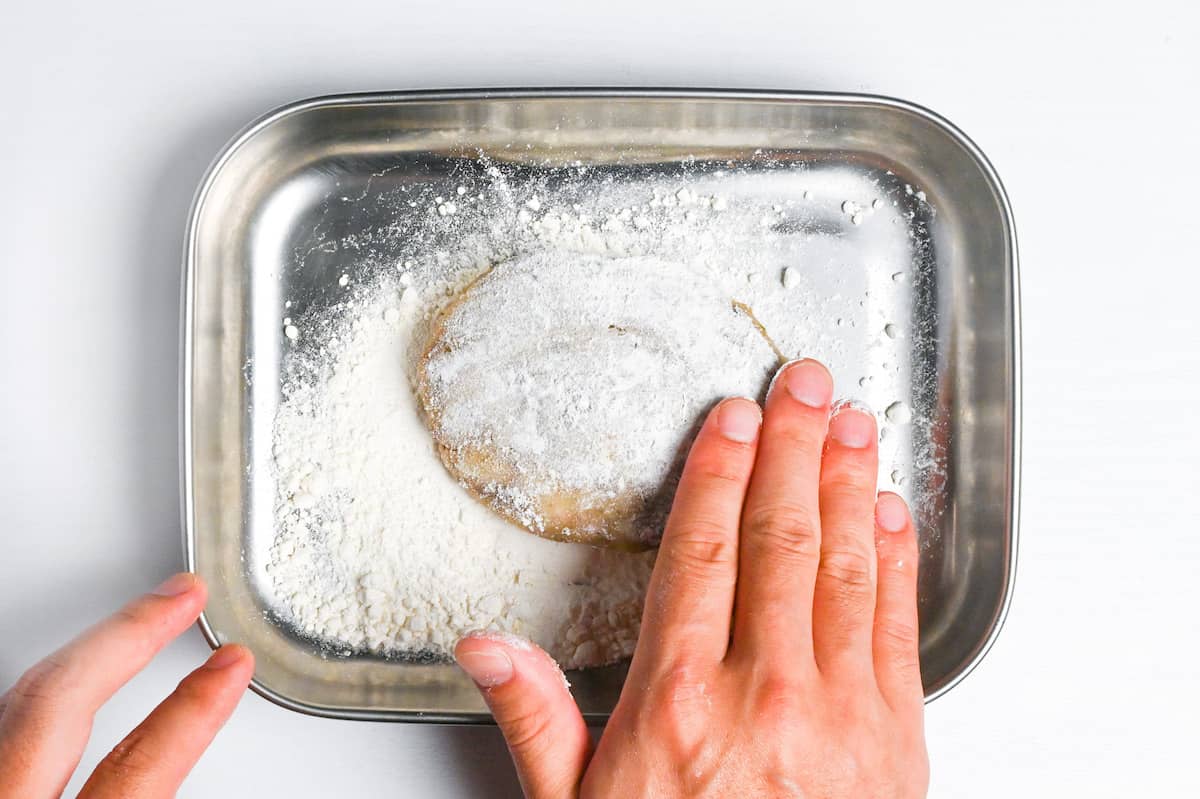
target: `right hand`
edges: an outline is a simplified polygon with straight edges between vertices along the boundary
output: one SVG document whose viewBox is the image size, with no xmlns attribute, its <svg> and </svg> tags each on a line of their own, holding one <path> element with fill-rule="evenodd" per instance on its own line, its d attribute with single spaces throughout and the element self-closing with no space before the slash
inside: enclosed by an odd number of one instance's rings
<svg viewBox="0 0 1200 799">
<path fill-rule="evenodd" d="M 920 797 L 927 790 L 928 770 L 923 731 L 923 697 L 918 658 L 916 583 L 918 555 L 913 525 L 904 501 L 894 494 L 876 495 L 878 452 L 874 417 L 848 406 L 831 408 L 832 379 L 823 365 L 807 359 L 783 367 L 763 411 L 748 399 L 728 399 L 711 412 L 692 448 L 674 501 L 646 601 L 640 638 L 620 700 L 594 754 L 586 726 L 553 661 L 540 650 L 484 633 L 459 642 L 455 656 L 480 687 L 509 744 L 525 792 L 530 798 L 667 796 Z"/>
</svg>

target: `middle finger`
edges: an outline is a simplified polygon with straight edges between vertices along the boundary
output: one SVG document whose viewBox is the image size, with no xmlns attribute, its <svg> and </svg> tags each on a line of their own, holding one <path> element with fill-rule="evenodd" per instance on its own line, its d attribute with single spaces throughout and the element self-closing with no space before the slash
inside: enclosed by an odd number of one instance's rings
<svg viewBox="0 0 1200 799">
<path fill-rule="evenodd" d="M 819 557 L 821 535 L 818 488 L 821 454 L 826 434 L 833 384 L 831 375 L 820 362 L 805 359 L 785 365 L 775 379 L 765 405 L 762 434 L 742 520 L 733 650 L 758 659 L 776 650 L 792 661 L 797 651 L 811 655 L 812 597 Z"/>
<path fill-rule="evenodd" d="M 253 656 L 243 647 L 228 644 L 216 651 L 205 664 L 188 675 L 171 695 L 165 700 L 98 765 L 79 795 L 80 799 L 101 799 L 106 796 L 124 799 L 175 796 L 182 782 L 233 711 L 244 692 L 253 672 Z"/>
</svg>

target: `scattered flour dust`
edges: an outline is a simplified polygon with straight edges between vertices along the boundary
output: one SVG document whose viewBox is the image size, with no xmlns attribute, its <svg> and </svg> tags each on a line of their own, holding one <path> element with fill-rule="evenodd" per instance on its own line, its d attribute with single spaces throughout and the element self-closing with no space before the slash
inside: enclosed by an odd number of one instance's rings
<svg viewBox="0 0 1200 799">
<path fill-rule="evenodd" d="M 879 483 L 910 496 L 919 514 L 941 470 L 927 399 L 915 403 L 907 349 L 923 342 L 924 330 L 895 327 L 912 302 L 916 211 L 925 199 L 883 184 L 865 185 L 841 169 L 798 173 L 813 187 L 783 199 L 754 195 L 736 171 L 721 169 L 668 188 L 651 183 L 593 184 L 583 170 L 561 186 L 508 180 L 508 173 L 492 165 L 441 196 L 405 187 L 373 199 L 383 207 L 418 218 L 328 240 L 319 231 L 297 261 L 334 252 L 341 259 L 329 279 L 344 296 L 325 308 L 306 309 L 300 297 L 289 297 L 281 330 L 286 349 L 282 397 L 274 424 L 275 536 L 265 563 L 274 591 L 274 614 L 330 651 L 445 661 L 459 637 L 473 631 L 521 635 L 540 645 L 567 670 L 615 662 L 633 653 L 654 552 L 631 553 L 542 539 L 498 516 L 455 481 L 439 457 L 415 392 L 416 364 L 437 314 L 453 294 L 496 263 L 534 252 L 626 258 L 650 256 L 700 269 L 721 283 L 721 293 L 751 307 L 783 357 L 815 356 L 831 366 L 840 389 L 853 388 L 881 412 L 881 459 L 896 464 Z M 365 192 L 330 195 L 330 205 L 363 203 Z"/>
<path fill-rule="evenodd" d="M 630 655 L 636 641 L 643 597 L 653 562 L 653 552 L 632 554 L 544 540 L 512 525 L 475 500 L 447 472 L 435 450 L 411 387 L 406 349 L 422 340 L 417 328 L 426 321 L 417 302 L 401 296 L 414 290 L 397 286 L 368 296 L 347 320 L 324 374 L 292 385 L 276 419 L 274 453 L 280 489 L 276 511 L 278 533 L 267 569 L 300 632 L 356 651 L 407 652 L 428 658 L 446 658 L 460 636 L 479 629 L 524 635 L 547 650 L 565 669 L 608 663 Z"/>
</svg>

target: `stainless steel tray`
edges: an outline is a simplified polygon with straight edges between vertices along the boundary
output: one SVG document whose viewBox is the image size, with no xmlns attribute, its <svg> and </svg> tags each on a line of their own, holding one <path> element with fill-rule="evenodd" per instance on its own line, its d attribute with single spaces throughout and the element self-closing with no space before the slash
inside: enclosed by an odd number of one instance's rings
<svg viewBox="0 0 1200 799">
<path fill-rule="evenodd" d="M 188 567 L 207 579 L 212 596 L 200 624 L 209 642 L 238 641 L 250 646 L 259 658 L 253 689 L 279 704 L 305 713 L 357 719 L 478 722 L 490 719 L 469 681 L 452 665 L 412 663 L 362 655 L 337 655 L 290 630 L 272 613 L 257 552 L 272 538 L 271 477 L 265 466 L 283 364 L 281 295 L 298 290 L 320 303 L 324 287 L 354 265 L 352 254 L 330 254 L 315 265 L 297 264 L 295 250 L 312 232 L 313 210 L 334 193 L 356 203 L 322 207 L 325 223 L 348 234 L 397 221 L 394 210 L 371 206 L 372 197 L 410 179 L 451 196 L 456 182 L 445 164 L 518 163 L 531 171 L 564 164 L 647 171 L 670 178 L 711 162 L 735 170 L 746 197 L 798 196 L 821 181 L 866 181 L 891 187 L 906 235 L 905 281 L 891 280 L 893 265 L 864 254 L 854 273 L 866 297 L 917 334 L 899 340 L 899 370 L 869 365 L 876 331 L 848 324 L 808 351 L 830 361 L 841 386 L 866 373 L 861 396 L 876 406 L 904 391 L 928 422 L 913 435 L 893 438 L 891 458 L 910 479 L 898 487 L 919 504 L 921 547 L 920 598 L 922 675 L 929 700 L 949 690 L 983 657 L 999 631 L 1011 594 L 1016 559 L 1019 458 L 1019 336 L 1016 239 L 1010 209 L 998 178 L 980 151 L 951 124 L 923 108 L 888 98 L 849 95 L 692 91 L 558 90 L 407 93 L 316 98 L 277 109 L 245 129 L 221 152 L 200 187 L 189 220 L 185 259 L 182 426 L 184 521 Z M 606 719 L 620 691 L 625 669 L 615 666 L 572 673 L 575 696 L 589 720 Z M 789 230 L 782 212 L 772 225 L 784 236 L 827 236 L 853 244 L 849 217 Z M 832 303 L 840 287 L 825 286 Z"/>
</svg>

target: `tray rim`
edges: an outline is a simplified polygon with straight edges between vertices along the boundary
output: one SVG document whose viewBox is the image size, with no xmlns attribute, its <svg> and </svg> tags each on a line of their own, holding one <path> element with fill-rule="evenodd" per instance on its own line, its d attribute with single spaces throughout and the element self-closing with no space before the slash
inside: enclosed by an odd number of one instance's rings
<svg viewBox="0 0 1200 799">
<path fill-rule="evenodd" d="M 916 115 L 940 129 L 962 147 L 977 164 L 997 196 L 1007 232 L 1007 245 L 1011 254 L 1010 303 L 1012 387 L 1010 396 L 1011 428 L 1008 432 L 1008 533 L 1011 541 L 1006 566 L 1007 576 L 999 608 L 987 637 L 958 673 L 924 697 L 925 705 L 943 696 L 975 670 L 995 644 L 1007 620 L 1015 588 L 1019 546 L 1022 425 L 1022 349 L 1019 250 L 1014 217 L 1006 189 L 991 162 L 974 141 L 945 117 L 920 104 L 886 95 L 829 91 L 648 87 L 529 87 L 432 89 L 326 94 L 281 104 L 251 121 L 229 139 L 205 170 L 189 208 L 184 239 L 181 308 L 179 396 L 180 431 L 179 435 L 181 522 L 186 571 L 196 571 L 195 523 L 193 490 L 192 393 L 194 290 L 199 215 L 218 173 L 243 144 L 259 132 L 284 118 L 317 108 L 340 105 L 400 104 L 454 100 L 485 101 L 489 100 L 593 98 L 597 99 L 756 100 L 795 103 L 841 103 L 849 105 L 877 105 Z M 496 725 L 491 713 L 448 713 L 327 707 L 298 700 L 275 691 L 254 675 L 248 688 L 275 705 L 311 716 L 349 720 Z M 204 610 L 196 623 L 207 644 L 215 650 L 220 644 Z M 583 714 L 588 723 L 605 723 L 609 714 Z"/>
</svg>

